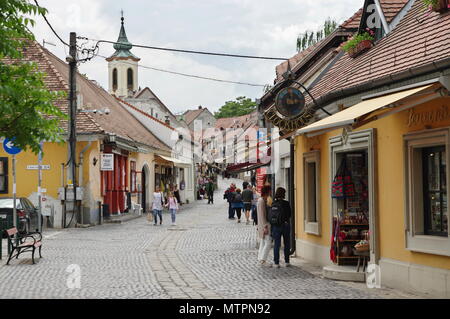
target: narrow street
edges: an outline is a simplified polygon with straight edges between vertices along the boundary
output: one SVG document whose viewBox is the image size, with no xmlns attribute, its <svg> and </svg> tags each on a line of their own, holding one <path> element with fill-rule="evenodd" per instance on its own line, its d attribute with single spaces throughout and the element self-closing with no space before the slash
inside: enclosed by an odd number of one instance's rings
<svg viewBox="0 0 450 319">
<path fill-rule="evenodd" d="M 42 251 L 43 259 L 37 258 L 36 266 L 32 264 L 26 253 L 6 267 L 6 259 L 1 260 L 0 273 L 0 297 L 5 298 L 278 298 L 282 299 L 295 298 L 395 298 L 407 296 L 391 290 L 369 290 L 362 284 L 347 284 L 324 279 L 305 270 L 298 259 L 292 259 L 292 268 L 261 268 L 256 265 L 256 232 L 254 226 L 227 220 L 227 205 L 222 196 L 225 183 L 221 182 L 221 189 L 215 193 L 215 205 L 207 205 L 204 200 L 183 207 L 177 218 L 177 227 L 170 226 L 170 214 L 163 214 L 163 226 L 154 226 L 143 217 L 120 224 L 109 224 L 83 229 L 54 230 L 46 232 Z M 70 275 L 67 269 L 78 265 L 81 272 L 80 288 L 68 288 L 67 282 Z M 233 180 L 226 180 L 227 185 Z"/>
</svg>

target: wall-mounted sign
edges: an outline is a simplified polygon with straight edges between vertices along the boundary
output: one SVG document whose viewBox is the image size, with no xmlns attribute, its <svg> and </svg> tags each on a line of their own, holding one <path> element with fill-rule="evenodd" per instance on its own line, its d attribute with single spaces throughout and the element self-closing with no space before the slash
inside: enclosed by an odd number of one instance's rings
<svg viewBox="0 0 450 319">
<path fill-rule="evenodd" d="M 278 127 L 283 131 L 292 131 L 306 126 L 314 116 L 315 111 L 311 108 L 305 107 L 305 96 L 296 88 L 289 87 L 280 91 L 276 96 L 274 105 L 267 109 L 264 114 L 267 120 L 271 122 L 274 126 Z"/>
<path fill-rule="evenodd" d="M 277 95 L 275 101 L 275 105 L 277 110 L 283 117 L 292 119 L 298 116 L 302 113 L 305 106 L 305 98 L 303 94 L 297 89 L 292 87 L 288 87 L 280 91 Z"/>
<path fill-rule="evenodd" d="M 37 165 L 27 165 L 27 170 L 38 170 L 39 166 Z M 42 163 L 41 168 L 41 170 L 50 170 L 50 165 L 43 165 Z"/>
<path fill-rule="evenodd" d="M 443 121 L 450 119 L 450 111 L 447 106 L 444 105 L 439 108 L 432 110 L 428 110 L 421 112 L 415 112 L 413 108 L 409 111 L 408 120 L 408 127 L 419 125 L 431 124 Z"/>
<path fill-rule="evenodd" d="M 114 154 L 101 154 L 101 171 L 114 171 Z"/>
</svg>

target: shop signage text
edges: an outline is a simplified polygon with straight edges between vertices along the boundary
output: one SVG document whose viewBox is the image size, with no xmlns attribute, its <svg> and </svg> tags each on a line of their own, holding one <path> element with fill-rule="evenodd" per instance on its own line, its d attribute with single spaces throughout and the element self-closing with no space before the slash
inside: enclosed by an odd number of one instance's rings
<svg viewBox="0 0 450 319">
<path fill-rule="evenodd" d="M 307 125 L 314 116 L 315 112 L 311 109 L 304 109 L 302 113 L 297 117 L 292 119 L 285 117 L 281 117 L 274 106 L 272 106 L 266 111 L 265 115 L 266 119 L 272 123 L 273 125 L 278 127 L 284 131 L 292 131 L 303 127 Z"/>
<path fill-rule="evenodd" d="M 426 124 L 434 123 L 450 119 L 450 112 L 447 106 L 442 106 L 441 108 L 429 111 L 420 112 L 416 113 L 412 108 L 409 112 L 408 119 L 408 128 L 415 125 Z"/>
<path fill-rule="evenodd" d="M 39 166 L 37 165 L 27 165 L 27 170 L 38 170 L 39 168 Z M 41 165 L 41 170 L 50 170 L 50 165 Z"/>
<path fill-rule="evenodd" d="M 113 171 L 114 169 L 114 154 L 101 154 L 101 171 Z"/>
</svg>

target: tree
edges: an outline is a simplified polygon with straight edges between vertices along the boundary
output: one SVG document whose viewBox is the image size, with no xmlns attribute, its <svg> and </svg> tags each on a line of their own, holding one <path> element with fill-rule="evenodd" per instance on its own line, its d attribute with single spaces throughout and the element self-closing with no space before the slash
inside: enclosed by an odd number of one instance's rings
<svg viewBox="0 0 450 319">
<path fill-rule="evenodd" d="M 215 118 L 224 118 L 240 116 L 248 114 L 252 112 L 256 109 L 256 103 L 249 98 L 242 96 L 241 97 L 237 97 L 235 101 L 227 101 L 219 110 L 219 111 L 214 114 Z"/>
<path fill-rule="evenodd" d="M 307 30 L 305 33 L 299 35 L 297 39 L 297 49 L 299 52 L 304 50 L 313 45 L 319 42 L 330 34 L 336 29 L 338 25 L 336 21 L 329 18 L 325 21 L 323 28 L 317 32 Z"/>
<path fill-rule="evenodd" d="M 59 126 L 60 120 L 68 117 L 55 105 L 56 101 L 64 98 L 65 93 L 59 92 L 51 92 L 46 88 L 43 80 L 45 74 L 38 71 L 37 64 L 24 61 L 22 51 L 27 42 L 34 41 L 34 35 L 29 31 L 28 25 L 35 26 L 35 21 L 25 15 L 45 14 L 47 10 L 29 3 L 24 0 L 9 0 L 0 2 L 0 137 L 14 139 L 14 145 L 25 150 L 29 148 L 36 154 L 39 150 L 39 142 L 44 141 L 62 141 L 62 135 L 65 131 Z"/>
</svg>

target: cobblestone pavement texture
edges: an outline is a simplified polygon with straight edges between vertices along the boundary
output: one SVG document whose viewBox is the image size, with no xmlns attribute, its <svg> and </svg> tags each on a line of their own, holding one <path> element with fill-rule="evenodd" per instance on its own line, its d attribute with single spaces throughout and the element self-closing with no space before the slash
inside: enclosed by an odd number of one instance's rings
<svg viewBox="0 0 450 319">
<path fill-rule="evenodd" d="M 322 278 L 315 268 L 295 258 L 291 259 L 293 266 L 289 268 L 262 268 L 257 266 L 256 231 L 254 226 L 227 220 L 227 204 L 222 198 L 224 183 L 220 182 L 222 187 L 216 192 L 214 205 L 208 205 L 206 200 L 183 206 L 177 217 L 177 226 L 170 226 L 170 215 L 166 212 L 163 217 L 163 225 L 154 226 L 143 217 L 120 224 L 107 224 L 94 227 L 47 231 L 44 235 L 42 259 L 36 258 L 37 263 L 32 266 L 29 254 L 22 255 L 7 266 L 4 249 L 0 269 L 0 298 L 210 298 L 285 298 L 407 298 L 415 296 L 386 289 L 367 289 L 364 284 L 348 284 Z M 68 270 L 69 265 L 78 265 L 81 273 L 80 288 L 69 288 L 68 284 L 73 276 Z M 227 185 L 233 180 L 226 180 Z"/>
</svg>

